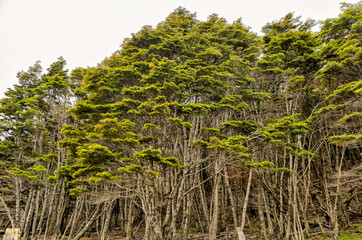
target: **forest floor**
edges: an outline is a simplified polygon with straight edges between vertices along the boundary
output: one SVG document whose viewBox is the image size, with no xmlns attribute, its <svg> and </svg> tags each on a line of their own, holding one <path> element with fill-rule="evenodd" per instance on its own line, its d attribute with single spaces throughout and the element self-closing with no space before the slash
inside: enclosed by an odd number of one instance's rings
<svg viewBox="0 0 362 240">
<path fill-rule="evenodd" d="M 362 220 L 358 220 L 352 224 L 353 228 L 344 229 L 340 231 L 339 236 L 340 240 L 362 240 Z M 257 240 L 262 239 L 260 235 L 258 230 L 256 229 L 249 229 L 245 230 L 245 235 L 247 240 Z M 332 240 L 332 237 L 323 237 L 321 232 L 316 229 L 312 229 L 314 230 L 307 239 L 312 240 Z M 207 240 L 209 239 L 207 234 L 200 233 L 194 232 L 190 232 L 188 239 L 191 240 Z M 217 239 L 224 240 L 231 240 L 235 239 L 233 232 L 222 232 L 218 235 Z M 107 240 L 126 240 L 123 236 L 118 233 L 112 233 L 108 235 Z M 92 234 L 85 238 L 80 239 L 82 240 L 96 240 L 98 239 L 96 234 Z M 142 240 L 144 236 L 141 232 L 140 233 L 136 233 L 133 239 L 138 240 Z M 278 238 L 270 238 L 270 240 L 275 240 Z M 175 238 L 172 240 L 177 240 L 180 238 Z"/>
<path fill-rule="evenodd" d="M 358 224 L 353 224 L 354 228 L 344 230 L 339 233 L 339 240 L 362 240 L 362 222 Z M 209 240 L 207 234 L 195 233 L 190 233 L 188 240 Z M 311 240 L 333 240 L 333 238 L 325 237 L 321 236 L 322 233 L 316 232 L 306 239 Z M 217 239 L 222 240 L 231 240 L 235 239 L 233 233 L 222 232 L 218 235 Z M 254 232 L 254 231 L 250 232 L 246 231 L 245 234 L 247 240 L 261 240 L 260 234 Z M 112 233 L 108 235 L 107 240 L 125 240 L 122 234 L 116 233 Z M 87 237 L 80 239 L 82 240 L 98 240 L 97 233 L 92 233 Z M 142 233 L 136 233 L 133 239 L 136 240 L 142 240 L 144 236 Z M 275 240 L 278 238 L 270 238 L 270 240 Z M 0 239 L 2 239 L 2 234 L 0 234 Z M 177 240 L 180 238 L 175 238 L 172 240 Z"/>
<path fill-rule="evenodd" d="M 360 220 L 354 221 L 351 228 L 341 230 L 339 234 L 339 240 L 362 240 L 362 219 Z M 257 240 L 262 239 L 260 235 L 257 227 L 251 229 L 245 229 L 246 240 Z M 312 240 L 332 240 L 332 237 L 323 237 L 321 232 L 318 231 L 318 229 L 312 229 L 310 236 L 305 239 Z M 209 239 L 207 234 L 203 233 L 194 232 L 190 232 L 188 239 L 191 240 L 207 240 Z M 230 240 L 234 239 L 234 232 L 228 231 L 230 232 L 220 232 L 217 239 L 222 240 Z M 111 233 L 107 236 L 107 240 L 125 240 L 124 235 L 119 233 L 113 232 L 115 233 Z M 80 239 L 82 240 L 99 240 L 97 233 L 88 233 L 86 237 Z M 133 240 L 142 240 L 144 236 L 141 230 L 135 233 Z M 2 239 L 2 233 L 0 231 L 0 239 Z M 181 237 L 172 239 L 175 240 L 181 239 Z M 270 238 L 270 240 L 275 240 L 278 238 Z"/>
<path fill-rule="evenodd" d="M 209 239 L 207 234 L 197 233 L 190 233 L 188 239 L 191 240 L 207 240 Z M 217 239 L 224 240 L 230 240 L 234 239 L 234 234 L 229 233 L 228 235 L 226 232 L 221 232 L 217 237 Z M 127 239 L 123 237 L 118 234 L 109 234 L 107 240 L 124 240 Z M 260 234 L 246 234 L 246 239 L 251 240 L 257 240 L 261 239 L 259 235 Z M 133 239 L 137 240 L 141 240 L 143 239 L 143 235 L 141 234 L 136 234 Z M 80 240 L 96 240 L 99 238 L 95 237 L 91 237 L 87 238 L 83 238 Z M 181 237 L 177 237 L 172 240 L 177 240 L 181 239 Z"/>
</svg>

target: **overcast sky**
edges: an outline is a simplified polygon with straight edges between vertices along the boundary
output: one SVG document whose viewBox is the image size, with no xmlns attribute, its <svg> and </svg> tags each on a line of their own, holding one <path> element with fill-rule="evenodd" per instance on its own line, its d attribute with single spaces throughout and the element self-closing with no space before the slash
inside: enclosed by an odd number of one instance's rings
<svg viewBox="0 0 362 240">
<path fill-rule="evenodd" d="M 183 6 L 192 12 L 196 12 L 198 20 L 206 20 L 209 15 L 215 13 L 231 22 L 241 17 L 244 24 L 251 27 L 254 32 L 260 32 L 261 27 L 267 23 L 280 18 L 289 12 L 293 12 L 297 15 L 301 15 L 303 19 L 312 18 L 318 20 L 337 17 L 340 12 L 340 0 L 0 0 L 0 99 L 7 89 L 17 82 L 16 73 L 21 70 L 26 70 L 39 59 L 43 69 L 47 69 L 52 62 L 56 61 L 58 57 L 63 56 L 67 62 L 69 70 L 79 67 L 94 66 L 118 49 L 124 38 L 129 37 L 131 33 L 138 32 L 142 26 L 149 25 L 154 26 L 165 19 L 176 7 Z M 355 3 L 359 0 L 344 0 L 349 3 Z"/>
</svg>

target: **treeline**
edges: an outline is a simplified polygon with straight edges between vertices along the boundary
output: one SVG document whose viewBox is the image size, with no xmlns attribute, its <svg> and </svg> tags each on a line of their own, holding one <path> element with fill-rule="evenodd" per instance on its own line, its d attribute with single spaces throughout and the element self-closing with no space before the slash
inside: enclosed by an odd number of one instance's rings
<svg viewBox="0 0 362 240">
<path fill-rule="evenodd" d="M 230 24 L 224 19 L 212 14 L 207 21 L 198 21 L 195 15 L 183 8 L 178 8 L 156 27 L 146 26 L 123 42 L 121 49 L 95 67 L 74 69 L 70 74 L 65 68 L 66 62 L 61 57 L 44 72 L 38 62 L 27 71 L 18 73 L 19 84 L 6 92 L 0 106 L 0 229 L 12 227 L 21 229 L 23 239 L 80 239 L 85 233 L 96 232 L 99 239 L 106 239 L 108 232 L 116 232 L 131 240 L 135 233 L 142 233 L 145 239 L 187 239 L 192 232 L 205 233 L 212 239 L 228 229 L 241 239 L 245 239 L 244 230 L 256 225 L 263 239 L 304 239 L 317 230 L 324 235 L 337 237 L 339 229 L 351 226 L 351 219 L 361 216 L 361 148 L 362 90 L 361 71 L 362 49 L 361 41 L 362 3 L 342 4 L 340 16 L 326 20 L 318 33 L 310 30 L 316 23 L 312 20 L 303 21 L 291 13 L 263 27 L 263 36 L 258 36 L 238 20 Z"/>
</svg>

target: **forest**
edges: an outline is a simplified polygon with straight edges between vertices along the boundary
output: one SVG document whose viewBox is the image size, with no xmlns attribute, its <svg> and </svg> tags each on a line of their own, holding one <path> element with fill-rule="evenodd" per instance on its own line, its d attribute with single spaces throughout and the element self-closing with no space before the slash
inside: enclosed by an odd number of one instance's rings
<svg viewBox="0 0 362 240">
<path fill-rule="evenodd" d="M 39 61 L 17 74 L 18 83 L 6 92 L 0 103 L 0 231 L 10 228 L 20 228 L 22 239 L 78 240 L 87 237 L 103 240 L 107 239 L 184 240 L 199 236 L 209 239 L 249 239 L 250 234 L 258 235 L 258 239 L 287 239 L 300 240 L 318 237 L 337 239 L 341 230 L 353 228 L 362 224 L 362 123 L 362 85 L 361 74 L 362 52 L 362 2 L 354 4 L 342 3 L 339 16 L 322 21 L 320 31 L 311 31 L 317 22 L 311 19 L 304 20 L 292 13 L 265 25 L 260 36 L 255 33 L 240 20 L 230 23 L 216 14 L 210 15 L 206 21 L 198 21 L 195 14 L 182 7 L 175 9 L 165 20 L 154 27 L 146 26 L 123 41 L 119 49 L 94 67 L 66 70 L 66 61 L 61 57 L 44 71 Z"/>
</svg>

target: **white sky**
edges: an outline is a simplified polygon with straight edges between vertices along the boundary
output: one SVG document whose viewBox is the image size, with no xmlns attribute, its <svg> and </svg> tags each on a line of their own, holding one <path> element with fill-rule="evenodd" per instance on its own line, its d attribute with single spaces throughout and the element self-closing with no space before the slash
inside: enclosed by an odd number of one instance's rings
<svg viewBox="0 0 362 240">
<path fill-rule="evenodd" d="M 206 20 L 209 15 L 215 13 L 231 22 L 241 17 L 244 24 L 251 27 L 254 32 L 260 32 L 261 27 L 267 23 L 280 18 L 289 12 L 295 12 L 296 16 L 301 15 L 303 19 L 312 18 L 318 20 L 337 17 L 340 12 L 340 0 L 0 0 L 0 99 L 7 89 L 17 82 L 16 73 L 21 70 L 26 70 L 39 59 L 43 69 L 47 69 L 52 62 L 56 61 L 58 57 L 63 56 L 68 63 L 67 67 L 71 70 L 77 67 L 94 66 L 118 49 L 124 38 L 129 37 L 131 33 L 138 32 L 143 25 L 154 25 L 162 21 L 176 8 L 180 6 L 187 8 L 190 12 L 196 12 L 198 20 Z M 359 0 L 345 0 L 345 2 L 355 3 Z"/>
</svg>

